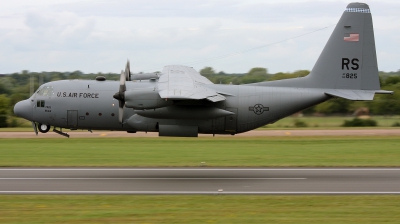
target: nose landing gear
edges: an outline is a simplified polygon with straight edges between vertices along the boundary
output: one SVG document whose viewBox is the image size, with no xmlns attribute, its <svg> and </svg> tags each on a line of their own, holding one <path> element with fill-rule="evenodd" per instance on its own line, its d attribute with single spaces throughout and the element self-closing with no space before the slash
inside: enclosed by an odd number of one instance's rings
<svg viewBox="0 0 400 224">
<path fill-rule="evenodd" d="M 50 125 L 42 124 L 38 124 L 38 128 L 39 132 L 43 133 L 47 133 L 50 129 Z"/>
<path fill-rule="evenodd" d="M 32 121 L 32 125 L 37 136 L 38 132 L 38 131 L 42 133 L 47 133 L 50 129 L 50 125 L 44 124 L 33 122 Z M 57 130 L 55 126 L 53 129 L 53 131 L 56 133 L 69 138 L 69 134 L 62 132 L 62 128 L 59 129 L 61 130 Z"/>
</svg>

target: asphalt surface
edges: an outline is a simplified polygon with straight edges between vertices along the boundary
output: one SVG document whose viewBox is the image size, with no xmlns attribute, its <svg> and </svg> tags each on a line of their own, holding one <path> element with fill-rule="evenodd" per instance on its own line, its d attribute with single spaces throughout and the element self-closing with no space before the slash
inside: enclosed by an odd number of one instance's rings
<svg viewBox="0 0 400 224">
<path fill-rule="evenodd" d="M 280 130 L 255 130 L 235 135 L 236 136 L 228 135 L 215 135 L 216 138 L 225 137 L 256 137 L 279 136 L 400 136 L 400 128 L 384 129 L 350 129 L 345 129 L 328 130 L 318 129 L 302 129 Z M 135 137 L 158 137 L 158 133 L 152 132 L 146 133 L 142 132 L 134 133 L 130 133 L 118 131 L 96 131 L 92 133 L 80 131 L 73 131 L 63 130 L 69 133 L 71 138 L 98 138 Z M 32 132 L 0 132 L 0 138 L 65 138 L 65 137 L 51 131 L 44 134 L 40 133 L 36 136 L 32 129 Z M 212 134 L 199 134 L 199 137 L 212 137 Z"/>
<path fill-rule="evenodd" d="M 400 168 L 272 168 L 268 169 L 262 168 L 149 168 L 142 169 L 135 168 L 1 168 L 0 173 L 0 194 L 400 194 Z"/>
</svg>

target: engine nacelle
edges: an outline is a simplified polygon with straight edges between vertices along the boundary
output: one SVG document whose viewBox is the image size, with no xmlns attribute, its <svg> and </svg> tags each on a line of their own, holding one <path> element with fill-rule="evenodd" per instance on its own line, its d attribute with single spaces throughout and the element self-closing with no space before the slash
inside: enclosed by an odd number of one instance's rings
<svg viewBox="0 0 400 224">
<path fill-rule="evenodd" d="M 125 107 L 139 110 L 146 109 L 153 109 L 160 108 L 173 105 L 173 101 L 168 101 L 160 97 L 158 91 L 155 90 L 157 89 L 151 88 L 143 88 L 145 89 L 140 89 L 130 90 L 125 92 Z"/>
</svg>

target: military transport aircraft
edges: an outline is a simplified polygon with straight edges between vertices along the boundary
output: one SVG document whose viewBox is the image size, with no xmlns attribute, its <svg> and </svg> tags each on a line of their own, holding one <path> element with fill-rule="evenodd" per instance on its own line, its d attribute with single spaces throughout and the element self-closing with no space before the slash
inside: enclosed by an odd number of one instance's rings
<svg viewBox="0 0 400 224">
<path fill-rule="evenodd" d="M 165 66 L 160 74 L 131 74 L 128 61 L 125 71 L 121 72 L 120 81 L 106 81 L 104 77 L 98 77 L 94 80 L 67 80 L 50 82 L 42 85 L 29 99 L 18 102 L 14 108 L 14 114 L 31 121 L 35 132 L 47 133 L 52 125 L 54 132 L 69 137 L 67 133 L 62 132 L 62 128 L 71 129 L 126 131 L 130 133 L 141 132 L 159 132 L 159 136 L 171 136 L 196 137 L 198 133 L 213 134 L 235 134 L 245 132 L 271 123 L 297 112 L 335 97 L 351 100 L 373 100 L 375 94 L 392 94 L 393 92 L 380 89 L 372 19 L 368 5 L 363 3 L 349 3 L 310 74 L 304 77 L 242 85 L 228 85 L 214 84 L 191 67 L 176 65 Z"/>
</svg>

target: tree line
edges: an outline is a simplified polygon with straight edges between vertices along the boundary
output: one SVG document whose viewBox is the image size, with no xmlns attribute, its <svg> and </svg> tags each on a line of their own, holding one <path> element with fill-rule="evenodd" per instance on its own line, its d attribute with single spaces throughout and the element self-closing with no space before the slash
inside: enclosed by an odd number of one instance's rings
<svg viewBox="0 0 400 224">
<path fill-rule="evenodd" d="M 30 72 L 25 70 L 21 72 L 4 75 L 0 75 L 0 127 L 16 125 L 12 114 L 13 107 L 18 101 L 26 99 L 30 97 L 31 87 L 30 81 L 33 77 L 33 92 L 42 84 L 47 82 L 68 79 L 95 79 L 96 76 L 104 76 L 108 80 L 119 80 L 119 73 L 83 73 L 79 71 L 69 72 Z M 395 92 L 393 95 L 376 95 L 373 101 L 363 102 L 365 101 L 351 101 L 339 98 L 335 98 L 313 107 L 307 109 L 302 113 L 309 114 L 324 114 L 328 115 L 339 114 L 351 114 L 360 108 L 367 108 L 371 114 L 382 115 L 396 115 L 400 114 L 400 70 L 396 72 L 379 72 L 381 88 L 387 90 L 391 90 Z M 310 71 L 306 70 L 301 70 L 293 72 L 281 72 L 273 74 L 269 73 L 266 68 L 252 68 L 248 73 L 233 73 L 217 72 L 211 67 L 206 67 L 200 70 L 200 74 L 206 77 L 215 84 L 232 84 L 236 85 L 283 79 L 301 77 L 308 75 Z"/>
</svg>

